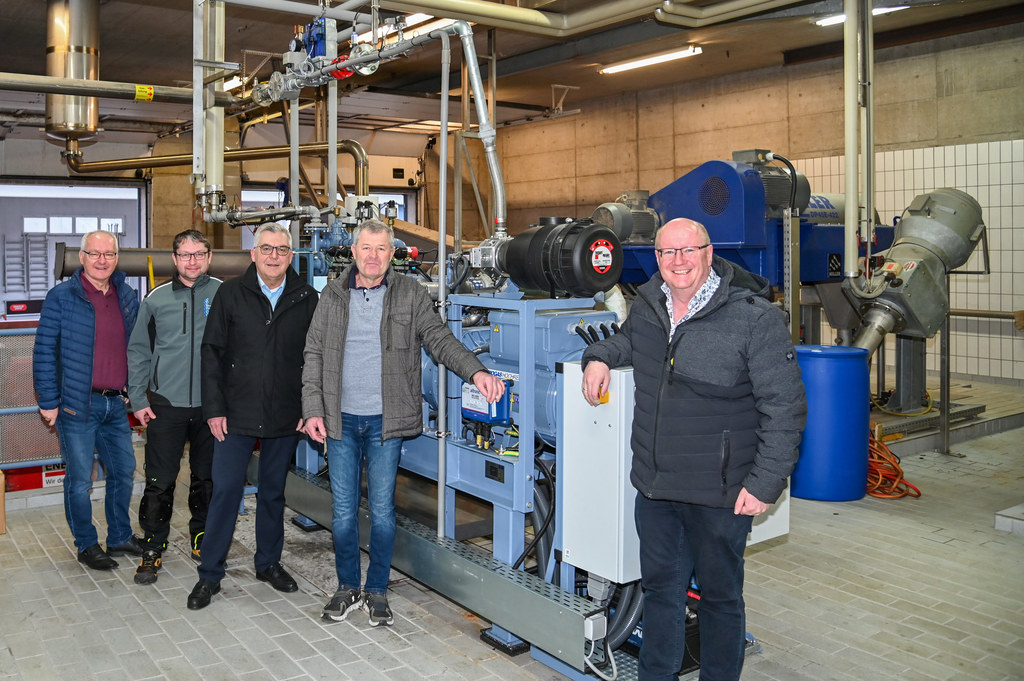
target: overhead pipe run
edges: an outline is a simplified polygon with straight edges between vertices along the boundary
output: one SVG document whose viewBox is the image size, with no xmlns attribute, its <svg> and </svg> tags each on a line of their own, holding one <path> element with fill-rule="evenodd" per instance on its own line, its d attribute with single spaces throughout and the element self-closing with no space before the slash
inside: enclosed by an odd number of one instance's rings
<svg viewBox="0 0 1024 681">
<path fill-rule="evenodd" d="M 619 0 L 596 3 L 582 10 L 566 14 L 561 14 L 479 0 L 417 0 L 413 2 L 381 0 L 380 6 L 385 9 L 407 13 L 422 12 L 486 25 L 553 37 L 568 37 L 652 13 L 658 21 L 690 27 L 697 27 L 733 20 L 787 6 L 803 4 L 803 0 L 738 0 L 709 7 L 699 7 L 700 0 L 652 2 L 648 0 Z"/>
<path fill-rule="evenodd" d="M 192 89 L 186 88 L 114 82 L 109 81 L 51 77 L 9 73 L 0 73 L 0 90 L 5 90 L 49 94 L 59 94 L 80 95 L 105 98 L 131 100 L 143 102 L 165 102 L 181 104 L 192 104 Z M 214 101 L 217 106 L 232 106 L 241 105 L 245 100 L 226 93 L 218 93 Z"/>
<path fill-rule="evenodd" d="M 69 139 L 63 154 L 69 168 L 79 173 L 111 172 L 115 171 L 188 165 L 192 162 L 193 154 L 181 154 L 88 162 L 84 162 L 76 140 Z M 367 195 L 369 191 L 368 155 L 363 147 L 355 140 L 341 140 L 338 144 L 338 151 L 351 155 L 355 162 L 355 184 L 357 193 Z M 290 146 L 272 146 L 224 151 L 224 162 L 236 162 L 287 157 L 290 151 Z M 323 156 L 329 153 L 330 145 L 325 142 L 299 145 L 299 155 L 314 156 Z"/>
<path fill-rule="evenodd" d="M 176 272 L 172 258 L 172 250 L 133 248 L 119 248 L 117 269 L 129 276 L 148 276 L 152 265 L 153 275 L 158 278 L 171 277 Z M 253 261 L 249 250 L 212 250 L 209 275 L 221 278 L 227 278 L 242 275 Z M 78 247 L 72 247 L 63 242 L 57 242 L 55 246 L 54 277 L 60 279 L 72 275 L 81 265 Z"/>
</svg>

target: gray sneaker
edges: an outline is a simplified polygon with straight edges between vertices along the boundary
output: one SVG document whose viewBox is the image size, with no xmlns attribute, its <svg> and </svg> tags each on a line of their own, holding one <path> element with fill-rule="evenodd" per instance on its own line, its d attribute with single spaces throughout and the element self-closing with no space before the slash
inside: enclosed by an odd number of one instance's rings
<svg viewBox="0 0 1024 681">
<path fill-rule="evenodd" d="M 322 613 L 323 619 L 327 619 L 335 621 L 342 621 L 353 611 L 360 609 L 363 599 L 362 593 L 358 589 L 348 590 L 339 589 L 328 603 L 324 607 Z"/>
<path fill-rule="evenodd" d="M 363 598 L 362 609 L 369 614 L 369 624 L 374 627 L 392 625 L 394 620 L 392 612 L 388 605 L 386 594 L 366 593 Z"/>
</svg>

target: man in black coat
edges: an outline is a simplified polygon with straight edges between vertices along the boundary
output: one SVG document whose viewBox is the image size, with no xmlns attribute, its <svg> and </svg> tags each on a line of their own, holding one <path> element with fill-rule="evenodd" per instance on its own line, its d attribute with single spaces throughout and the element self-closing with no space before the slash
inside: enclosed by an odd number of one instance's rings
<svg viewBox="0 0 1024 681">
<path fill-rule="evenodd" d="M 644 593 L 643 636 L 638 669 L 638 681 L 675 681 L 684 658 L 686 589 L 694 575 L 702 593 L 699 609 L 701 680 L 739 681 L 744 654 L 743 552 L 753 519 L 778 499 L 796 462 L 806 415 L 806 401 L 796 355 L 782 312 L 772 305 L 768 281 L 715 256 L 703 224 L 678 218 L 661 227 L 655 241 L 660 272 L 641 288 L 621 332 L 588 347 L 584 354 L 583 394 L 595 407 L 609 387 L 610 367 L 633 365 L 635 389 L 631 481 L 637 490 L 635 518 L 640 544 L 640 564 Z"/>
<path fill-rule="evenodd" d="M 280 564 L 283 541 L 284 484 L 303 425 L 301 414 L 301 378 L 305 337 L 319 296 L 292 268 L 291 236 L 287 228 L 275 223 L 266 223 L 257 230 L 251 255 L 253 263 L 242 276 L 223 283 L 214 299 L 202 344 L 202 401 L 204 415 L 216 440 L 213 467 L 213 488 L 198 572 L 199 580 L 186 600 L 188 609 L 204 609 L 219 590 L 243 492 L 248 461 L 258 439 L 260 445 L 255 564 L 257 578 L 281 592 L 296 592 L 297 584 Z"/>
</svg>

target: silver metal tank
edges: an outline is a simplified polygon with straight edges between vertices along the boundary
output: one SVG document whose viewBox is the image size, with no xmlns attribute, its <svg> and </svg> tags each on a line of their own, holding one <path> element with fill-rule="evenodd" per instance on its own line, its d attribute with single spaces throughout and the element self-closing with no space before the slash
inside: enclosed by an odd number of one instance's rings
<svg viewBox="0 0 1024 681">
<path fill-rule="evenodd" d="M 46 72 L 49 77 L 99 80 L 99 0 L 49 0 L 47 10 L 47 31 Z M 95 135 L 98 128 L 98 104 L 96 98 L 74 95 L 47 94 L 46 99 L 46 131 L 49 136 L 59 140 L 72 139 L 85 140 Z"/>
</svg>

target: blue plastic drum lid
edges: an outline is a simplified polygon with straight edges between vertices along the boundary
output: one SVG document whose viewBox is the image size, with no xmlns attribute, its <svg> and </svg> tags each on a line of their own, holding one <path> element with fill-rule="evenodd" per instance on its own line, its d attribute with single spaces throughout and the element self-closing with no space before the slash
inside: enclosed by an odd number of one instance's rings
<svg viewBox="0 0 1024 681">
<path fill-rule="evenodd" d="M 827 501 L 847 501 L 861 499 L 865 495 L 867 482 L 870 398 L 868 354 L 867 349 L 842 346 L 826 346 L 807 345 L 796 347 L 808 404 L 807 423 L 800 446 L 800 457 L 792 475 L 791 494 L 796 497 Z"/>
</svg>

